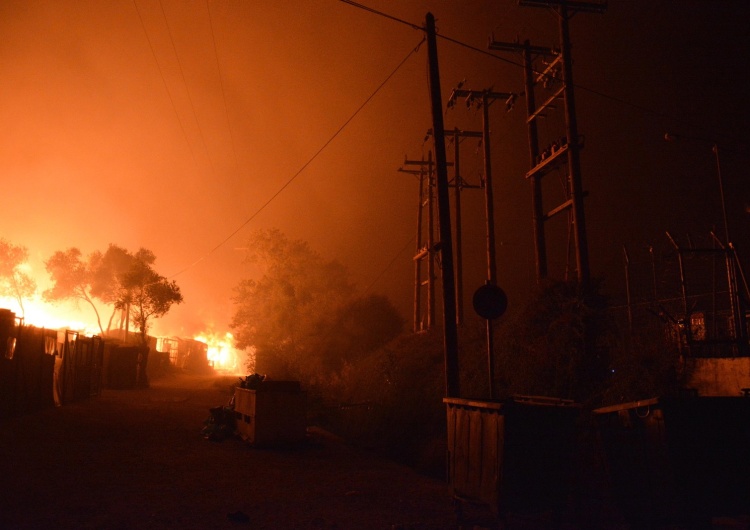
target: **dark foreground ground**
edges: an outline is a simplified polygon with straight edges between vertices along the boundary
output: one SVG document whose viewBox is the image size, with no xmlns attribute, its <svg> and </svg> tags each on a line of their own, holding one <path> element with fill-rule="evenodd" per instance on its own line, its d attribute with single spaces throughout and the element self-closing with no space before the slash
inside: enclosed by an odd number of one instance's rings
<svg viewBox="0 0 750 530">
<path fill-rule="evenodd" d="M 439 530 L 456 528 L 449 488 L 443 481 L 422 476 L 408 468 L 352 448 L 317 429 L 311 429 L 308 442 L 299 447 L 284 449 L 253 449 L 235 437 L 218 443 L 205 440 L 200 431 L 211 407 L 228 403 L 232 379 L 173 376 L 153 382 L 148 390 L 105 390 L 98 398 L 0 422 L 0 529 L 136 529 L 370 529 Z M 543 521 L 518 521 L 511 527 L 525 530 L 550 527 Z M 715 521 L 714 528 L 747 529 L 746 521 Z M 616 516 L 600 521 L 602 529 L 620 530 L 624 527 Z"/>
<path fill-rule="evenodd" d="M 285 450 L 253 449 L 237 438 L 211 443 L 200 434 L 210 407 L 227 404 L 230 396 L 228 384 L 217 384 L 217 379 L 176 376 L 153 382 L 150 390 L 105 390 L 99 398 L 8 420 L 0 424 L 0 528 L 103 528 L 126 529 L 145 528 L 198 529 L 244 528 L 261 529 L 389 529 L 394 525 L 411 525 L 415 528 L 451 528 L 452 512 L 448 489 L 442 481 L 427 478 L 405 468 L 354 450 L 322 434 L 312 434 L 307 444 Z"/>
</svg>

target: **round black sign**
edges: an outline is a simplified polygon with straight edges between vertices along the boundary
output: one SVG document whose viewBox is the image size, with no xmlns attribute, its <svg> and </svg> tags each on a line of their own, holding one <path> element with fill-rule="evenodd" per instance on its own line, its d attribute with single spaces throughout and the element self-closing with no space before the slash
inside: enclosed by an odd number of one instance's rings
<svg viewBox="0 0 750 530">
<path fill-rule="evenodd" d="M 497 318 L 504 314 L 508 305 L 508 301 L 506 293 L 498 286 L 488 283 L 478 288 L 473 295 L 473 307 L 476 313 L 483 318 L 490 320 Z"/>
</svg>

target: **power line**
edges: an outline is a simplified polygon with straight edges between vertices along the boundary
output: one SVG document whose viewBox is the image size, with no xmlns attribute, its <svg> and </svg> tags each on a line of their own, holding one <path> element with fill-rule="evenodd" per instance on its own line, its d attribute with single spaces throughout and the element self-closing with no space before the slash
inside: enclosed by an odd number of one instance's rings
<svg viewBox="0 0 750 530">
<path fill-rule="evenodd" d="M 377 10 L 368 6 L 355 2 L 351 0 L 339 0 L 345 3 L 380 16 L 400 23 L 408 26 L 419 31 L 423 31 L 424 28 L 421 26 L 407 21 Z"/>
<path fill-rule="evenodd" d="M 152 42 L 148 34 L 144 21 L 137 4 L 136 0 L 132 0 L 148 43 L 162 80 L 173 110 L 179 124 L 194 163 L 197 169 L 198 166 L 197 158 L 187 135 L 186 129 L 177 109 L 175 102 L 165 78 L 164 73 L 159 62 Z"/>
<path fill-rule="evenodd" d="M 193 115 L 197 125 L 199 137 L 207 155 L 211 171 L 215 176 L 215 171 L 213 162 L 200 125 L 193 101 L 185 76 L 181 61 L 175 45 L 169 22 L 164 9 L 163 3 L 159 0 L 159 5 L 167 28 L 167 32 L 177 61 L 180 73 L 188 98 Z"/>
<path fill-rule="evenodd" d="M 252 221 L 286 189 L 334 140 L 364 108 L 379 92 L 398 71 L 414 53 L 418 51 L 425 39 L 422 39 L 398 64 L 391 72 L 354 112 L 339 128 L 312 156 L 307 162 L 303 164 L 297 172 L 290 178 L 264 203 L 248 218 L 220 242 L 200 258 L 168 278 L 172 279 L 182 274 L 207 258 L 217 250 L 223 246 Z"/>
<path fill-rule="evenodd" d="M 367 286 L 364 290 L 365 293 L 369 291 L 384 275 L 391 267 L 396 261 L 401 254 L 414 242 L 416 236 L 411 236 L 407 242 L 396 253 L 390 261 L 381 271 Z"/>
<path fill-rule="evenodd" d="M 235 163 L 235 170 L 239 172 L 239 166 L 236 147 L 236 144 L 230 121 L 226 95 L 218 52 L 210 7 L 209 0 L 206 0 L 206 6 L 208 13 L 215 60 L 216 60 L 217 68 L 219 75 L 219 79 L 226 119 Z"/>
<path fill-rule="evenodd" d="M 574 83 L 574 87 L 625 106 L 633 108 L 642 112 L 663 118 L 666 118 L 686 126 L 702 129 L 703 127 L 697 124 L 688 122 L 688 121 L 645 106 L 636 104 L 621 98 L 607 94 L 591 88 Z M 482 49 L 454 38 L 437 33 L 437 37 L 480 54 L 485 55 L 513 66 L 524 68 L 523 64 L 497 55 L 485 49 Z M 400 23 L 408 26 L 414 29 L 424 30 L 424 28 L 418 25 L 377 10 L 350 0 L 340 0 L 340 1 L 366 11 Z M 540 71 L 532 70 L 535 73 L 540 74 Z"/>
</svg>

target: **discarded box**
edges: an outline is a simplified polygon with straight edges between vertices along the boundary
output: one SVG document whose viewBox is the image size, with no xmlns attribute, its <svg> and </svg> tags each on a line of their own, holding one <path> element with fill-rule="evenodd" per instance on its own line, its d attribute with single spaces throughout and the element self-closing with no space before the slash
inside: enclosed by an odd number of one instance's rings
<svg viewBox="0 0 750 530">
<path fill-rule="evenodd" d="M 300 388 L 299 381 L 263 381 L 257 390 L 235 388 L 235 416 L 237 433 L 250 444 L 256 446 L 273 446 L 299 443 L 306 438 L 306 395 Z"/>
</svg>

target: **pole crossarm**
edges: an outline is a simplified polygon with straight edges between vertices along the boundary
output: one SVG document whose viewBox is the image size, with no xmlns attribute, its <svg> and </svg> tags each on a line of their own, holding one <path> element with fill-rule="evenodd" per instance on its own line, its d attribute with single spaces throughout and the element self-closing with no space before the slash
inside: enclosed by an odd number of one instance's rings
<svg viewBox="0 0 750 530">
<path fill-rule="evenodd" d="M 525 7 L 540 7 L 547 8 L 564 7 L 572 11 L 592 13 L 604 13 L 607 9 L 607 0 L 595 0 L 591 1 L 571 0 L 518 0 L 518 5 Z"/>
<path fill-rule="evenodd" d="M 404 165 L 409 166 L 420 166 L 424 167 L 425 166 L 434 165 L 434 162 L 430 161 L 420 160 L 413 160 L 405 159 L 404 164 Z M 448 167 L 453 165 L 451 162 L 447 162 Z"/>
<path fill-rule="evenodd" d="M 510 43 L 506 42 L 496 41 L 493 36 L 489 38 L 488 49 L 499 51 L 505 51 L 518 53 L 522 53 L 526 51 L 530 53 L 547 57 L 555 57 L 559 54 L 559 50 L 550 47 L 527 45 L 517 42 Z"/>
<path fill-rule="evenodd" d="M 499 99 L 505 100 L 509 108 L 514 104 L 517 94 L 513 92 L 495 92 L 491 90 L 471 90 L 458 88 L 454 88 L 452 91 L 446 104 L 446 108 L 453 108 L 457 99 L 460 98 L 466 98 L 466 103 L 468 107 L 476 100 L 482 101 L 487 100 L 489 105 L 491 101 Z"/>
<path fill-rule="evenodd" d="M 419 175 L 423 173 L 423 171 L 421 170 L 415 170 L 405 169 L 402 167 L 397 170 L 399 172 L 406 173 L 414 175 Z"/>
<path fill-rule="evenodd" d="M 457 187 L 464 189 L 481 189 L 484 187 L 480 185 L 467 184 L 464 182 L 462 182 L 459 187 L 455 182 L 451 181 L 448 186 L 452 188 Z M 402 167 L 396 171 L 403 173 L 409 174 L 417 176 L 424 174 L 424 170 L 410 169 L 406 169 Z M 448 163 L 447 166 L 452 166 L 452 163 Z"/>
<path fill-rule="evenodd" d="M 445 130 L 443 134 L 447 137 L 452 137 L 456 135 L 465 138 L 482 138 L 484 134 L 480 131 L 471 131 L 456 129 L 451 130 Z M 432 136 L 432 129 L 429 129 L 427 132 L 428 137 Z"/>
</svg>

